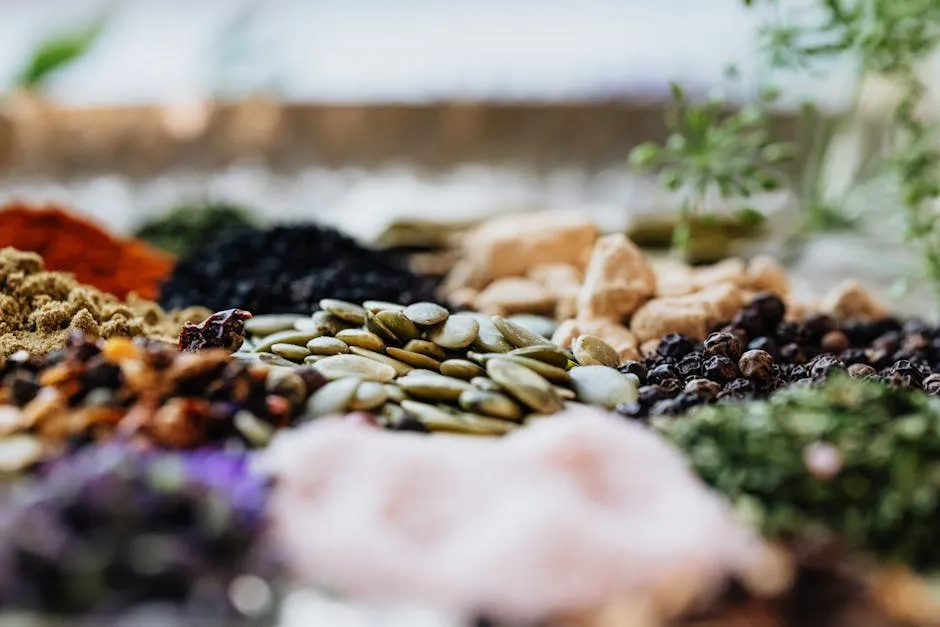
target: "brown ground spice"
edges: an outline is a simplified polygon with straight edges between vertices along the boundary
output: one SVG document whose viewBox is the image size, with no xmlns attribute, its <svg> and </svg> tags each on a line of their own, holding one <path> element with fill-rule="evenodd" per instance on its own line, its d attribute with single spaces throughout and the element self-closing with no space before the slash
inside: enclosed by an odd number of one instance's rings
<svg viewBox="0 0 940 627">
<path fill-rule="evenodd" d="M 88 335 L 106 338 L 118 336 L 141 336 L 176 343 L 181 328 L 185 322 L 199 322 L 212 313 L 204 308 L 196 307 L 166 312 L 157 304 L 132 295 L 124 302 L 91 286 L 81 284 L 70 274 L 45 271 L 42 257 L 37 254 L 4 247 L 0 252 L 0 358 L 22 349 L 38 355 L 61 348 L 70 329 L 79 329 Z"/>
</svg>

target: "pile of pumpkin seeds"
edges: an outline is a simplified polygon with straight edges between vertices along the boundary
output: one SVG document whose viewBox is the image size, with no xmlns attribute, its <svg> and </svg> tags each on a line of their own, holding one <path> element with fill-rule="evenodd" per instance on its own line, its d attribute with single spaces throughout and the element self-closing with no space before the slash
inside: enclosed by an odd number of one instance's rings
<svg viewBox="0 0 940 627">
<path fill-rule="evenodd" d="M 352 411 L 371 411 L 383 425 L 392 428 L 417 420 L 429 431 L 484 435 L 503 435 L 532 420 L 547 416 L 573 405 L 586 404 L 612 409 L 618 404 L 637 400 L 637 377 L 617 371 L 619 360 L 615 349 L 594 336 L 580 336 L 570 351 L 558 346 L 536 331 L 539 320 L 525 325 L 499 316 L 467 312 L 452 313 L 438 304 L 426 302 L 406 306 L 372 300 L 359 304 L 324 298 L 319 304 L 321 309 L 309 316 L 280 314 L 256 316 L 244 324 L 249 335 L 235 356 L 283 366 L 307 365 L 319 371 L 329 382 L 308 400 L 306 419 Z"/>
</svg>

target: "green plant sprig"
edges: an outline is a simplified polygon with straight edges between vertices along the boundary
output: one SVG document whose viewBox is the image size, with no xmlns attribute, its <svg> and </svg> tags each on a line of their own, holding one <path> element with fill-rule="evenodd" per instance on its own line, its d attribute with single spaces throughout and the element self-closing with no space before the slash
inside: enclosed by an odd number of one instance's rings
<svg viewBox="0 0 940 627">
<path fill-rule="evenodd" d="M 689 243 L 692 217 L 703 209 L 709 194 L 716 192 L 723 198 L 748 198 L 757 193 L 778 189 L 785 178 L 779 165 L 791 158 L 792 149 L 789 143 L 773 141 L 768 134 L 766 106 L 777 96 L 772 91 L 763 92 L 757 102 L 729 113 L 725 100 L 713 98 L 701 103 L 692 103 L 679 83 L 671 83 L 672 105 L 666 116 L 666 124 L 670 134 L 664 144 L 646 142 L 634 148 L 629 157 L 630 165 L 641 170 L 659 170 L 666 189 L 681 194 L 678 222 L 673 232 L 673 247 L 685 253 Z"/>
</svg>

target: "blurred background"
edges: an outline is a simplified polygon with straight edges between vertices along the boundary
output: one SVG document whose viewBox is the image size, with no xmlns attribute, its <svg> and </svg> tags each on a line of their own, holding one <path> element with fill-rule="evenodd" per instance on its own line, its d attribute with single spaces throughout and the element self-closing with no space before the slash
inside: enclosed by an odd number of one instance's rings
<svg viewBox="0 0 940 627">
<path fill-rule="evenodd" d="M 0 202 L 15 199 L 62 203 L 100 219 L 117 232 L 131 234 L 143 222 L 181 203 L 213 201 L 244 205 L 266 221 L 315 219 L 338 227 L 369 243 L 420 243 L 490 214 L 546 208 L 575 208 L 594 215 L 604 229 L 647 233 L 641 225 L 676 214 L 676 195 L 663 190 L 656 175 L 627 167 L 630 150 L 645 141 L 664 141 L 671 81 L 679 81 L 693 100 L 720 93 L 731 107 L 752 101 L 771 69 L 766 53 L 767 25 L 811 16 L 819 2 L 782 0 L 748 8 L 743 0 L 477 0 L 469 4 L 425 0 L 267 0 L 163 0 L 0 0 Z M 768 221 L 759 236 L 748 232 L 744 247 L 721 248 L 707 257 L 766 249 L 788 261 L 800 290 L 815 293 L 848 275 L 858 275 L 905 311 L 933 314 L 930 288 L 899 290 L 897 281 L 915 273 L 921 260 L 903 241 L 903 227 L 890 184 L 859 174 L 870 155 L 879 151 L 887 113 L 898 99 L 894 87 L 843 59 L 806 68 L 775 70 L 772 80 L 783 96 L 773 104 L 768 128 L 782 140 L 825 137 L 824 158 L 812 162 L 814 194 L 835 198 L 853 229 L 814 228 L 804 219 L 806 182 L 746 200 Z M 936 54 L 920 71 L 931 89 L 940 81 Z M 794 173 L 806 164 L 808 149 L 799 149 Z"/>
</svg>

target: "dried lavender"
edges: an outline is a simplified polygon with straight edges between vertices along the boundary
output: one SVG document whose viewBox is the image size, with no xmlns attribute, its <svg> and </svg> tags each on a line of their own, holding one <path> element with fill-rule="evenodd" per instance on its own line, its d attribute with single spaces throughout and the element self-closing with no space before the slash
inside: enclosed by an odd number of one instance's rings
<svg viewBox="0 0 940 627">
<path fill-rule="evenodd" d="M 334 298 L 347 301 L 384 300 L 406 304 L 424 300 L 433 301 L 436 280 L 419 276 L 408 270 L 405 256 L 396 253 L 366 249 L 333 229 L 312 224 L 296 224 L 263 229 L 246 228 L 229 233 L 183 257 L 162 289 L 160 303 L 200 303 L 216 311 L 237 307 L 257 314 L 312 312 L 322 298 Z"/>
<path fill-rule="evenodd" d="M 265 481 L 250 472 L 244 455 L 218 451 L 165 454 L 114 445 L 88 447 L 76 454 L 53 462 L 39 473 L 6 487 L 0 497 L 0 607 L 60 614 L 90 613 L 112 614 L 150 603 L 168 603 L 195 617 L 236 617 L 247 608 L 233 593 L 232 583 L 247 576 L 265 583 L 277 575 L 277 561 L 263 534 L 266 524 L 263 512 L 269 490 Z M 271 610 L 270 604 L 253 608 L 260 612 Z"/>
<path fill-rule="evenodd" d="M 839 375 L 820 387 L 799 386 L 777 394 L 766 401 L 716 405 L 702 408 L 681 420 L 654 419 L 653 425 L 683 450 L 700 477 L 730 498 L 739 510 L 758 525 L 769 537 L 797 537 L 820 526 L 834 533 L 852 547 L 901 561 L 925 571 L 940 568 L 940 549 L 935 540 L 940 511 L 940 399 L 925 394 Z"/>
</svg>

